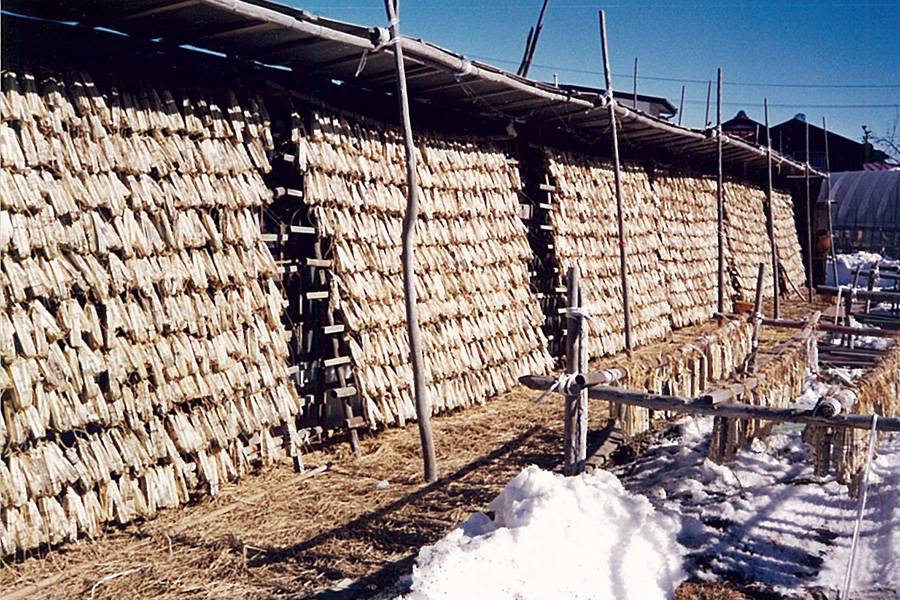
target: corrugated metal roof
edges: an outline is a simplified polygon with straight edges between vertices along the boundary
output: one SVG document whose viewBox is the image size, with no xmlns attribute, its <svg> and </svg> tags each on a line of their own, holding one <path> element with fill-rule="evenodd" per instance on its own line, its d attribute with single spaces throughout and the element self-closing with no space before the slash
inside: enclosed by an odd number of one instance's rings
<svg viewBox="0 0 900 600">
<path fill-rule="evenodd" d="M 888 252 L 893 257 L 900 251 L 897 245 L 900 241 L 900 170 L 888 171 L 861 171 L 831 173 L 831 197 L 834 203 L 832 211 L 833 226 L 836 233 L 839 247 L 844 248 L 844 237 L 848 243 L 847 248 Z M 824 203 L 828 192 L 827 186 L 823 185 L 818 199 L 818 203 Z"/>
<path fill-rule="evenodd" d="M 23 15 L 115 30 L 144 40 L 157 40 L 176 45 L 190 45 L 262 63 L 288 67 L 302 75 L 315 75 L 344 82 L 347 86 L 394 93 L 396 83 L 393 54 L 385 28 L 354 25 L 319 17 L 306 11 L 263 0 L 130 0 L 126 4 L 115 0 L 58 0 L 38 3 L 33 0 L 5 0 L 3 10 Z M 481 113 L 560 128 L 578 133 L 582 137 L 606 137 L 609 131 L 608 102 L 604 96 L 533 81 L 421 40 L 403 37 L 403 46 L 410 97 Z M 684 127 L 617 105 L 622 146 L 637 151 L 646 148 L 681 156 L 689 161 L 710 164 L 716 160 L 715 132 Z M 766 171 L 766 149 L 726 135 L 724 153 L 725 170 L 737 174 Z M 803 164 L 773 152 L 776 175 L 802 175 Z"/>
</svg>

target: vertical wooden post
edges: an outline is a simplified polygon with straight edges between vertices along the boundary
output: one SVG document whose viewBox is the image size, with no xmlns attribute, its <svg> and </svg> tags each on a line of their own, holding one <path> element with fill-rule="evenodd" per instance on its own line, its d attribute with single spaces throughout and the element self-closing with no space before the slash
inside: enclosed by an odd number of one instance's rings
<svg viewBox="0 0 900 600">
<path fill-rule="evenodd" d="M 682 120 L 684 108 L 685 90 L 685 85 L 682 86 L 681 97 L 679 111 L 678 126 L 682 125 Z"/>
<path fill-rule="evenodd" d="M 620 256 L 620 263 L 626 351 L 631 354 L 633 347 L 629 288 L 627 274 L 627 252 L 626 248 L 623 200 L 617 131 L 616 115 L 615 111 L 616 105 L 612 87 L 607 43 L 605 13 L 601 10 L 599 14 L 600 18 L 601 40 L 605 79 L 611 131 L 617 208 L 617 219 Z"/>
<path fill-rule="evenodd" d="M 711 91 L 711 80 L 709 80 L 708 83 L 707 97 L 706 106 L 705 120 L 704 125 L 704 129 L 708 127 L 710 123 L 709 116 L 710 107 Z"/>
<path fill-rule="evenodd" d="M 403 220 L 401 257 L 407 322 L 417 419 L 423 451 L 424 473 L 426 481 L 433 482 L 437 480 L 436 458 L 430 420 L 431 404 L 424 376 L 424 362 L 419 327 L 416 290 L 415 251 L 415 230 L 418 213 L 418 188 L 415 149 L 410 120 L 401 37 L 399 30 L 399 0 L 384 0 L 389 22 L 389 30 L 394 52 L 397 75 L 397 83 L 401 122 L 406 150 L 407 186 L 407 209 Z"/>
<path fill-rule="evenodd" d="M 717 285 L 718 289 L 717 302 L 717 311 L 722 314 L 725 310 L 725 301 L 724 230 L 724 189 L 723 166 L 723 143 L 722 118 L 722 71 L 719 67 L 718 72 L 717 95 L 717 270 Z"/>
<path fill-rule="evenodd" d="M 587 447 L 588 392 L 586 388 L 573 395 L 565 394 L 565 442 L 564 475 L 574 475 L 583 472 L 586 463 Z M 583 306 L 578 267 L 570 266 L 567 273 L 567 372 L 571 375 L 587 372 L 588 360 L 588 351 L 584 316 L 580 312 Z"/>
<path fill-rule="evenodd" d="M 808 252 L 807 268 L 808 286 L 808 301 L 812 303 L 814 286 L 813 281 L 813 253 L 814 251 L 812 233 L 812 212 L 811 204 L 809 146 L 809 125 L 808 120 L 805 120 L 805 146 L 806 150 L 805 155 L 806 159 L 805 164 L 805 178 L 806 219 Z"/>
<path fill-rule="evenodd" d="M 754 321 L 753 326 L 751 373 L 756 373 L 758 365 L 758 349 L 760 321 L 762 314 L 762 301 L 765 263 L 761 262 L 759 264 L 754 306 L 752 317 Z"/>
<path fill-rule="evenodd" d="M 633 106 L 636 112 L 637 111 L 638 101 L 638 57 L 635 57 L 634 66 L 633 94 Z"/>
<path fill-rule="evenodd" d="M 832 269 L 834 285 L 839 286 L 837 266 L 836 263 L 836 255 L 835 242 L 833 228 L 832 207 L 830 174 L 830 161 L 828 139 L 828 131 L 825 117 L 823 115 L 823 124 L 826 170 L 826 202 L 828 231 L 830 246 L 830 252 L 832 263 Z"/>
<path fill-rule="evenodd" d="M 770 245 L 772 257 L 774 294 L 773 299 L 773 317 L 776 319 L 780 318 L 780 309 L 779 304 L 780 300 L 779 277 L 779 262 L 774 230 L 774 211 L 772 173 L 772 150 L 769 123 L 768 101 L 766 97 L 764 104 L 765 108 L 765 121 L 767 145 L 767 180 L 766 195 L 768 207 L 767 229 L 770 240 Z"/>
</svg>

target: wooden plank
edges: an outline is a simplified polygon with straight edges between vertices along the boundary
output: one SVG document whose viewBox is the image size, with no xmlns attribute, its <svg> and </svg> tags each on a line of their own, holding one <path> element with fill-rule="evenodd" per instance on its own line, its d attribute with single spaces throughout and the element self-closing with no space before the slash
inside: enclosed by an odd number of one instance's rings
<svg viewBox="0 0 900 600">
<path fill-rule="evenodd" d="M 331 368 L 351 363 L 351 358 L 347 356 L 340 356 L 335 358 L 327 359 L 323 360 L 323 368 Z"/>
<path fill-rule="evenodd" d="M 289 232 L 295 234 L 316 235 L 317 231 L 315 227 L 309 226 L 292 226 L 289 228 Z"/>
<path fill-rule="evenodd" d="M 348 398 L 357 395 L 358 391 L 356 387 L 352 386 L 346 386 L 344 387 L 334 388 L 328 391 L 329 396 L 340 399 L 344 398 Z"/>
<path fill-rule="evenodd" d="M 306 265 L 310 267 L 319 268 L 330 268 L 332 265 L 332 261 L 327 259 L 305 258 L 304 260 Z"/>
<path fill-rule="evenodd" d="M 299 189 L 283 187 L 275 187 L 273 190 L 273 194 L 274 198 L 288 197 L 292 197 L 300 199 L 303 197 L 303 192 Z"/>
<path fill-rule="evenodd" d="M 542 191 L 547 192 L 554 193 L 558 190 L 555 186 L 544 183 L 540 183 L 542 184 L 539 184 L 539 190 Z"/>
<path fill-rule="evenodd" d="M 322 328 L 322 333 L 325 335 L 333 335 L 343 333 L 345 330 L 345 325 L 341 324 L 335 324 L 333 325 L 329 325 Z"/>
<path fill-rule="evenodd" d="M 317 291 L 315 292 L 309 292 L 305 293 L 305 297 L 309 300 L 324 300 L 329 298 L 329 291 Z"/>
</svg>

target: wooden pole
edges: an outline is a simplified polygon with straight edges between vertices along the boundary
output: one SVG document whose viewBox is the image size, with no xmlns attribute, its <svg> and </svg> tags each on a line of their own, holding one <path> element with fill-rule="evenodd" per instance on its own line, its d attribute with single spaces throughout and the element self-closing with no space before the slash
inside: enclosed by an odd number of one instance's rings
<svg viewBox="0 0 900 600">
<path fill-rule="evenodd" d="M 710 109 L 711 91 L 711 80 L 709 80 L 708 85 L 706 107 L 706 113 L 704 125 L 704 129 L 708 127 L 710 123 L 709 116 Z"/>
<path fill-rule="evenodd" d="M 766 154 L 767 160 L 767 178 L 766 197 L 768 206 L 767 225 L 768 232 L 772 257 L 774 293 L 773 300 L 773 315 L 777 320 L 780 316 L 779 271 L 778 267 L 779 263 L 777 247 L 775 239 L 774 226 L 774 213 L 772 171 L 772 149 L 769 122 L 768 101 L 766 97 L 764 104 L 765 108 L 765 121 L 767 144 Z"/>
<path fill-rule="evenodd" d="M 625 333 L 625 343 L 626 351 L 630 354 L 633 348 L 629 288 L 627 274 L 627 256 L 621 176 L 615 107 L 616 103 L 613 92 L 611 80 L 611 71 L 609 61 L 606 30 L 605 14 L 602 9 L 599 13 L 603 61 L 612 140 L 612 146 L 617 207 L 617 220 L 620 255 L 620 264 Z"/>
<path fill-rule="evenodd" d="M 576 389 L 573 394 L 567 394 L 565 401 L 565 441 L 564 474 L 573 475 L 583 472 L 587 456 L 587 431 L 588 403 L 587 388 Z M 580 312 L 582 308 L 582 296 L 577 266 L 572 266 L 567 270 L 567 372 L 572 375 L 579 375 L 587 372 L 588 354 L 584 317 Z"/>
<path fill-rule="evenodd" d="M 723 164 L 722 100 L 722 71 L 720 67 L 718 71 L 717 96 L 717 270 L 717 283 L 718 293 L 717 300 L 718 312 L 723 312 L 725 308 L 725 270 L 724 247 L 725 243 L 724 236 L 724 197 Z"/>
<path fill-rule="evenodd" d="M 833 227 L 831 189 L 830 176 L 830 160 L 828 140 L 828 131 L 825 117 L 823 115 L 823 125 L 824 139 L 826 170 L 826 197 L 827 219 L 828 231 L 830 246 L 830 253 L 832 261 L 833 285 L 837 286 L 839 285 L 836 261 L 836 253 Z"/>
<path fill-rule="evenodd" d="M 762 313 L 761 309 L 762 305 L 763 286 L 765 267 L 765 263 L 761 262 L 759 265 L 756 292 L 753 312 L 752 317 L 754 321 L 753 326 L 753 337 L 751 355 L 751 372 L 756 374 L 758 366 L 758 354 L 759 332 L 761 322 Z"/>
<path fill-rule="evenodd" d="M 633 106 L 636 112 L 637 111 L 638 101 L 638 57 L 635 57 L 634 66 L 633 94 Z"/>
<path fill-rule="evenodd" d="M 734 393 L 720 393 L 714 392 L 697 398 L 657 395 L 605 386 L 596 386 L 588 388 L 589 398 L 642 407 L 657 411 L 665 411 L 716 416 L 734 419 L 755 419 L 776 422 L 794 422 L 829 426 L 834 427 L 870 430 L 872 426 L 872 415 L 850 414 L 839 414 L 827 417 L 815 414 L 812 409 L 778 408 L 745 404 L 740 402 L 719 399 L 723 397 L 734 397 Z M 544 376 L 532 376 L 521 380 L 524 384 L 533 389 L 546 390 L 556 384 L 556 378 Z M 900 418 L 883 418 L 879 417 L 876 429 L 880 431 L 900 431 Z M 753 388 L 752 378 L 748 378 L 741 387 L 746 388 Z"/>
<path fill-rule="evenodd" d="M 806 219 L 808 251 L 807 269 L 808 273 L 808 301 L 812 303 L 814 290 L 813 275 L 813 253 L 814 251 L 812 233 L 812 219 L 811 196 L 810 184 L 809 137 L 809 125 L 808 120 L 805 120 L 805 146 L 806 150 L 805 155 L 806 158 L 804 171 L 805 187 L 806 209 Z"/>
<path fill-rule="evenodd" d="M 436 457 L 430 421 L 431 404 L 424 376 L 424 361 L 418 320 L 415 261 L 415 230 L 418 213 L 418 188 L 415 149 L 410 118 L 401 39 L 399 29 L 399 0 L 384 0 L 389 20 L 389 31 L 394 50 L 401 121 L 406 151 L 407 185 L 407 209 L 403 220 L 401 257 L 403 273 L 403 281 L 410 352 L 413 374 L 413 383 L 418 424 L 423 451 L 424 473 L 427 482 L 437 481 Z"/>
<path fill-rule="evenodd" d="M 682 125 L 682 120 L 684 108 L 685 90 L 684 84 L 682 87 L 680 104 L 679 111 L 678 126 Z"/>
</svg>

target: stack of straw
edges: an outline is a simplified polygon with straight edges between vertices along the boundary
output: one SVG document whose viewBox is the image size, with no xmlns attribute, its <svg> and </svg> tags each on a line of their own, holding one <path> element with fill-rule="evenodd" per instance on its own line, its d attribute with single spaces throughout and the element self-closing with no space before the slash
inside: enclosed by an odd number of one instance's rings
<svg viewBox="0 0 900 600">
<path fill-rule="evenodd" d="M 295 439 L 294 418 L 301 408 L 286 371 L 287 349 L 281 317 L 284 299 L 272 280 L 275 264 L 260 237 L 257 209 L 271 197 L 260 175 L 269 169 L 266 152 L 272 148 L 267 115 L 260 99 L 198 93 L 181 96 L 147 85 L 113 83 L 102 89 L 85 73 L 61 75 L 2 72 L 2 139 L 0 263 L 3 271 L 0 318 L 3 357 L 0 484 L 2 511 L 0 538 L 3 555 L 96 534 L 105 523 L 125 523 L 186 501 L 196 491 L 216 492 L 221 481 L 235 478 L 247 468 L 246 439 L 260 435 L 265 459 L 278 453 L 269 428 L 284 424 Z"/>
<path fill-rule="evenodd" d="M 429 392 L 434 413 L 483 402 L 487 397 L 510 389 L 522 374 L 547 372 L 552 365 L 541 329 L 544 320 L 530 287 L 527 266 L 532 256 L 524 227 L 517 216 L 520 184 L 517 168 L 493 145 L 424 137 L 419 140 L 420 215 L 417 226 L 417 262 L 419 310 Z M 299 168 L 305 176 L 304 195 L 322 237 L 329 239 L 333 264 L 331 308 L 338 311 L 349 329 L 348 344 L 369 425 L 402 423 L 415 417 L 400 261 L 401 227 L 406 205 L 404 145 L 398 133 L 380 123 L 355 122 L 318 113 L 307 136 L 298 126 L 295 135 Z"/>
</svg>

